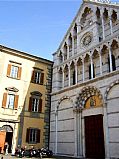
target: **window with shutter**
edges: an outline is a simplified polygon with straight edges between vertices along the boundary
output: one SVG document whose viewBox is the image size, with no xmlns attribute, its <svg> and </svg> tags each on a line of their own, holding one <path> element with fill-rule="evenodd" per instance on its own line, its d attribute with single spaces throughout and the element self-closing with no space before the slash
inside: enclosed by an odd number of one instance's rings
<svg viewBox="0 0 119 159">
<path fill-rule="evenodd" d="M 31 80 L 31 82 L 38 84 L 43 84 L 44 80 L 44 73 L 40 72 L 42 71 L 38 69 L 38 71 L 36 68 L 34 71 L 33 69 Z"/>
<path fill-rule="evenodd" d="M 21 74 L 22 68 L 14 65 L 8 64 L 7 75 L 7 76 L 12 78 L 19 79 L 21 78 Z"/>
<path fill-rule="evenodd" d="M 14 109 L 17 109 L 18 107 L 18 103 L 19 95 L 15 95 L 14 104 Z"/>
<path fill-rule="evenodd" d="M 18 79 L 21 79 L 21 75 L 22 69 L 20 66 L 18 69 Z"/>
<path fill-rule="evenodd" d="M 10 92 L 6 93 L 4 93 L 3 96 L 2 106 L 3 108 L 16 109 L 18 108 L 18 103 L 19 95 L 15 95 L 13 91 L 13 94 L 12 92 L 8 93 Z"/>
<path fill-rule="evenodd" d="M 6 107 L 7 97 L 7 93 L 4 93 L 3 96 L 2 107 L 5 108 Z"/>
<path fill-rule="evenodd" d="M 29 100 L 29 110 L 31 113 L 32 109 L 32 97 L 30 97 Z"/>
<path fill-rule="evenodd" d="M 40 130 L 36 128 L 28 128 L 26 134 L 26 142 L 31 143 L 40 143 Z"/>
<path fill-rule="evenodd" d="M 26 142 L 30 143 L 29 142 L 30 129 L 27 129 L 26 136 Z"/>
<path fill-rule="evenodd" d="M 41 73 L 40 82 L 40 84 L 43 84 L 44 80 L 44 73 Z"/>
<path fill-rule="evenodd" d="M 8 64 L 7 72 L 7 76 L 10 76 L 11 68 L 11 64 Z"/>
<path fill-rule="evenodd" d="M 31 92 L 31 97 L 29 99 L 29 111 L 32 112 L 41 112 L 42 110 L 42 99 L 41 98 L 42 94 L 40 92 L 36 91 L 35 92 Z"/>
<path fill-rule="evenodd" d="M 35 74 L 35 71 L 34 70 L 32 71 L 31 82 L 35 83 L 34 82 L 35 76 L 34 78 Z"/>
<path fill-rule="evenodd" d="M 39 99 L 39 111 L 41 114 L 42 110 L 42 99 Z"/>
<path fill-rule="evenodd" d="M 37 143 L 40 143 L 40 129 L 37 129 Z"/>
</svg>

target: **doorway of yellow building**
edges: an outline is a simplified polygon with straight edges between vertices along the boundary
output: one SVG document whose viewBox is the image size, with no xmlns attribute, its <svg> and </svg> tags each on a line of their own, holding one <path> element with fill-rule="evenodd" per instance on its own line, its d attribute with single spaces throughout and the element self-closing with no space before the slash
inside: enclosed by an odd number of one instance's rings
<svg viewBox="0 0 119 159">
<path fill-rule="evenodd" d="M 4 151 L 4 147 L 6 135 L 6 131 L 0 131 L 0 153 L 3 153 Z"/>
<path fill-rule="evenodd" d="M 10 153 L 11 153 L 12 143 L 13 134 L 13 130 L 11 126 L 7 125 L 3 125 L 5 126 L 2 126 L 0 133 L 0 152 L 3 153 L 4 151 L 4 146 L 5 142 L 7 142 L 9 146 L 8 151 Z"/>
</svg>

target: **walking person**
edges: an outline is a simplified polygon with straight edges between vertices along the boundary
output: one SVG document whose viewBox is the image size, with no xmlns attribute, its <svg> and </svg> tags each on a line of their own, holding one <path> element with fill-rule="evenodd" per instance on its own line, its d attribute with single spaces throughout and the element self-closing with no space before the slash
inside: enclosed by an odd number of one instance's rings
<svg viewBox="0 0 119 159">
<path fill-rule="evenodd" d="M 8 142 L 5 142 L 4 149 L 5 156 L 6 155 L 8 155 L 8 150 L 9 146 Z"/>
</svg>

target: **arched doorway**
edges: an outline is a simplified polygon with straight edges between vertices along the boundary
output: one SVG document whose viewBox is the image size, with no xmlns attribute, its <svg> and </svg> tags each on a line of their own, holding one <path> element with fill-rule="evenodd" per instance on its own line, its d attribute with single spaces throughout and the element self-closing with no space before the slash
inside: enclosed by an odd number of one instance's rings
<svg viewBox="0 0 119 159">
<path fill-rule="evenodd" d="M 102 114 L 103 106 L 103 98 L 101 93 L 100 90 L 93 86 L 89 86 L 83 88 L 77 97 L 76 103 L 76 107 L 75 108 L 77 113 L 79 113 L 80 118 L 77 118 L 77 120 L 80 120 L 79 124 L 81 125 L 80 127 L 80 131 L 79 129 L 77 130 L 81 133 L 76 135 L 78 139 L 78 135 L 82 136 L 83 135 L 84 135 L 84 139 L 81 138 L 78 144 L 80 144 L 76 147 L 81 147 L 81 144 L 84 143 L 83 145 L 84 151 L 83 155 L 87 158 L 104 159 L 105 157 L 105 148 L 104 137 L 103 118 L 103 112 Z M 81 131 L 82 123 L 84 129 L 82 130 Z M 82 121 L 83 119 L 83 122 Z"/>
<path fill-rule="evenodd" d="M 13 128 L 11 126 L 7 125 L 3 125 L 0 129 L 0 142 L 1 140 L 0 147 L 2 153 L 3 153 L 5 141 L 6 142 L 10 145 L 9 146 L 8 152 L 11 153 L 12 143 L 13 132 Z"/>
</svg>

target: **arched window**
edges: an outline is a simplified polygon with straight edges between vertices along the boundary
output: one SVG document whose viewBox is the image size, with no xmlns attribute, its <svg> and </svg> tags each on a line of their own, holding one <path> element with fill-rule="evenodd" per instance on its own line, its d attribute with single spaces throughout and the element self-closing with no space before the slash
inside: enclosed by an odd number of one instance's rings
<svg viewBox="0 0 119 159">
<path fill-rule="evenodd" d="M 75 81 L 75 69 L 73 72 L 73 84 L 74 86 L 76 82 Z"/>
<path fill-rule="evenodd" d="M 89 79 L 91 79 L 91 63 L 89 66 Z M 93 66 L 93 78 L 95 78 L 95 72 L 94 63 Z"/>
<path fill-rule="evenodd" d="M 42 111 L 42 99 L 41 98 L 42 94 L 40 92 L 36 91 L 32 92 L 31 93 L 31 97 L 29 99 L 29 111 L 32 112 L 37 112 L 41 113 Z"/>
<path fill-rule="evenodd" d="M 115 71 L 116 69 L 116 64 L 115 57 L 112 53 L 111 57 L 112 59 L 112 71 Z M 108 61 L 109 73 L 110 71 L 110 59 L 108 55 Z"/>
</svg>

